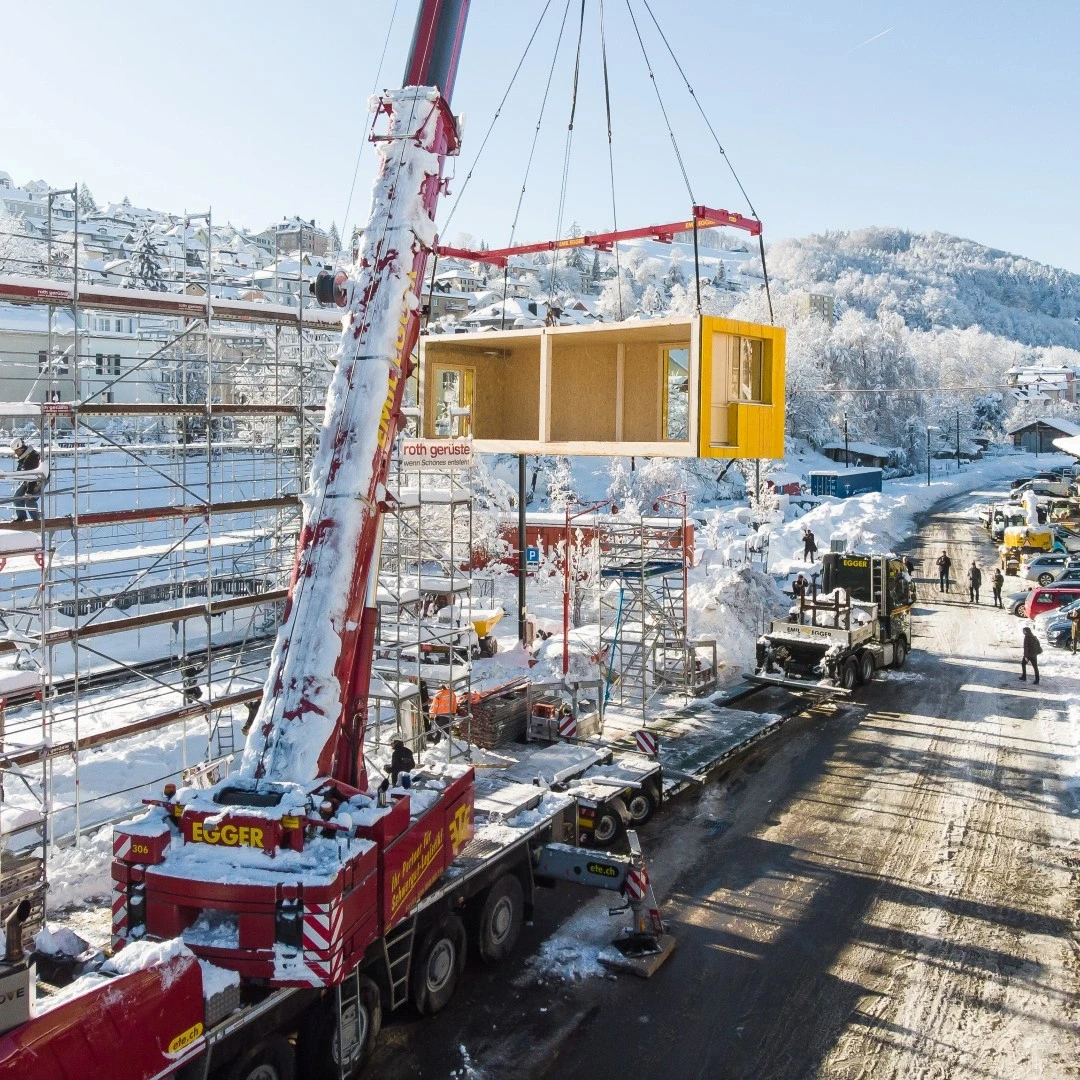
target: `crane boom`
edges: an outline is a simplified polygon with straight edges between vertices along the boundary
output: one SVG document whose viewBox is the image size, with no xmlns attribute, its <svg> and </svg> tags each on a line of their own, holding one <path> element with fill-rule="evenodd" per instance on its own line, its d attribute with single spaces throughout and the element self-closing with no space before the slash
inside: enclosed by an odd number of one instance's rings
<svg viewBox="0 0 1080 1080">
<path fill-rule="evenodd" d="M 458 132 L 449 105 L 469 0 L 424 0 L 418 16 L 404 89 L 383 95 L 376 109 L 387 118 L 387 130 L 375 138 L 381 158 L 370 217 L 358 252 L 360 272 L 352 288 L 335 375 L 328 393 L 325 419 L 311 473 L 295 567 L 263 697 L 239 772 L 241 778 L 305 783 L 324 775 L 366 791 L 363 742 L 376 614 L 374 600 L 386 479 L 405 384 L 419 331 L 419 289 L 435 234 L 434 215 L 442 186 L 442 161 L 457 150 Z"/>
</svg>

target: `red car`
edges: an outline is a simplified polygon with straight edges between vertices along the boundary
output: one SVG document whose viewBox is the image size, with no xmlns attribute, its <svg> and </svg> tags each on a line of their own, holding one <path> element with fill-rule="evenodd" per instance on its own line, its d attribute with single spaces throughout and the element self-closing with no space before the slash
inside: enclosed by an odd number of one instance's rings
<svg viewBox="0 0 1080 1080">
<path fill-rule="evenodd" d="M 1024 615 L 1029 619 L 1062 606 L 1070 601 L 1080 598 L 1080 582 L 1069 584 L 1033 588 L 1024 605 Z"/>
</svg>

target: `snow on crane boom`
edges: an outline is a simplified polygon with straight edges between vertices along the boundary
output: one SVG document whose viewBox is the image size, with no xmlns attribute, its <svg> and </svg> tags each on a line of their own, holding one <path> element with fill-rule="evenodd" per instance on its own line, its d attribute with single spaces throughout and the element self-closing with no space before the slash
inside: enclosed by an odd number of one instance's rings
<svg viewBox="0 0 1080 1080">
<path fill-rule="evenodd" d="M 262 700 L 238 772 L 208 791 L 168 789 L 145 817 L 114 829 L 113 943 L 118 949 L 130 940 L 180 938 L 199 956 L 269 986 L 337 986 L 403 920 L 474 835 L 475 774 L 471 767 L 449 764 L 416 772 L 412 789 L 386 793 L 387 781 L 370 790 L 364 760 L 365 724 L 376 620 L 375 593 L 388 468 L 420 319 L 419 287 L 436 235 L 434 220 L 445 157 L 458 151 L 459 132 L 448 104 L 470 0 L 421 0 L 405 87 L 375 101 L 380 165 L 359 257 L 360 273 L 347 292 L 341 347 L 307 493 L 296 562 Z"/>
<path fill-rule="evenodd" d="M 367 788 L 362 748 L 376 614 L 371 592 L 376 577 L 386 476 L 403 392 L 419 330 L 419 285 L 435 235 L 434 213 L 442 185 L 442 159 L 457 150 L 457 128 L 448 107 L 468 8 L 468 0 L 438 0 L 421 5 L 403 90 L 382 97 L 376 109 L 388 117 L 388 131 L 377 138 L 382 160 L 359 256 L 360 274 L 353 286 L 336 373 L 328 394 L 326 415 L 307 495 L 297 560 L 263 699 L 240 770 L 241 777 L 305 782 L 328 775 L 363 790 Z"/>
</svg>

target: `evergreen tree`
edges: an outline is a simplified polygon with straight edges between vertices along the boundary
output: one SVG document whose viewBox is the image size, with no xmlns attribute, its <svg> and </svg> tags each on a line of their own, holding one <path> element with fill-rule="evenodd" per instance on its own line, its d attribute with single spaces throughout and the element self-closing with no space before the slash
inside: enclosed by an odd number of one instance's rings
<svg viewBox="0 0 1080 1080">
<path fill-rule="evenodd" d="M 329 229 L 328 237 L 329 253 L 336 256 L 341 247 L 341 239 L 335 222 L 332 222 Z"/>
<path fill-rule="evenodd" d="M 127 208 L 131 208 L 132 204 L 130 198 L 126 195 L 124 195 L 121 201 L 121 206 Z"/>
<path fill-rule="evenodd" d="M 361 237 L 361 231 L 359 227 L 354 224 L 351 234 L 349 248 L 350 254 L 359 249 Z"/>
<path fill-rule="evenodd" d="M 726 273 L 725 266 L 722 259 L 718 259 L 716 268 L 711 279 L 711 284 L 715 287 L 719 288 L 724 287 L 726 279 Z"/>
<path fill-rule="evenodd" d="M 165 291 L 166 287 L 161 268 L 161 254 L 154 241 L 148 224 L 143 224 L 137 235 L 133 252 L 130 260 L 128 273 L 122 283 L 123 287 L 145 289 L 156 291 Z"/>
<path fill-rule="evenodd" d="M 599 252 L 594 250 L 588 278 L 588 283 L 590 290 L 594 289 L 599 281 L 601 276 L 599 256 Z"/>
<path fill-rule="evenodd" d="M 677 250 L 673 250 L 670 257 L 669 266 L 664 279 L 664 284 L 669 292 L 676 286 L 685 286 L 688 281 L 683 267 L 683 259 L 681 253 Z"/>
<path fill-rule="evenodd" d="M 85 184 L 79 187 L 78 202 L 78 207 L 80 212 L 84 217 L 92 213 L 96 212 L 99 208 L 95 200 L 89 187 Z"/>
</svg>

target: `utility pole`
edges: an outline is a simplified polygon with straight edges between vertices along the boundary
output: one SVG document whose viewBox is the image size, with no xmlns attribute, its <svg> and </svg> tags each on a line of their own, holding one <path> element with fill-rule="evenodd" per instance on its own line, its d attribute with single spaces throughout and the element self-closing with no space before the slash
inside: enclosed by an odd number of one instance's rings
<svg viewBox="0 0 1080 1080">
<path fill-rule="evenodd" d="M 522 645 L 526 645 L 526 588 L 527 568 L 526 515 L 526 455 L 519 453 L 518 458 L 518 571 L 518 627 L 519 639 Z"/>
<path fill-rule="evenodd" d="M 843 419 L 844 433 L 845 469 L 850 467 L 849 443 L 848 436 L 848 420 L 846 412 Z"/>
<path fill-rule="evenodd" d="M 958 473 L 960 469 L 960 410 L 956 409 L 956 458 Z"/>
</svg>

